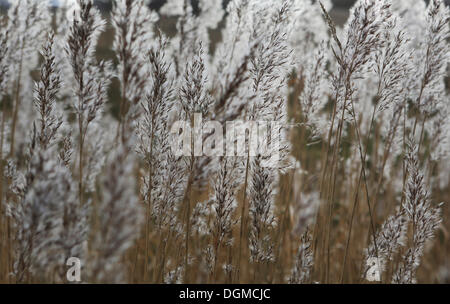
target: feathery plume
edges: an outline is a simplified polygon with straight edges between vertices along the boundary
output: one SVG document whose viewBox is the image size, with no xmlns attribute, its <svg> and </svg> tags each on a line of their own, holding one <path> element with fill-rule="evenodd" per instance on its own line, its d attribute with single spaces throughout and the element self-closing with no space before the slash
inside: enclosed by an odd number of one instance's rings
<svg viewBox="0 0 450 304">
<path fill-rule="evenodd" d="M 99 225 L 95 233 L 92 244 L 92 256 L 89 257 L 90 280 L 93 282 L 100 282 L 109 281 L 120 282 L 124 280 L 124 270 L 119 261 L 122 256 L 139 235 L 142 218 L 142 211 L 137 198 L 135 180 L 133 176 L 133 159 L 128 156 L 129 152 L 125 147 L 121 146 L 114 153 L 109 160 L 104 174 L 101 179 L 101 183 L 103 191 L 101 200 L 97 206 L 99 217 Z"/>
<path fill-rule="evenodd" d="M 111 64 L 103 61 L 97 64 L 95 56 L 95 50 L 100 33 L 104 31 L 105 21 L 101 18 L 100 13 L 93 5 L 93 0 L 78 0 L 79 9 L 73 12 L 73 20 L 69 28 L 67 40 L 66 52 L 71 66 L 75 81 L 74 92 L 76 99 L 74 107 L 78 124 L 77 128 L 78 134 L 78 155 L 79 201 L 83 202 L 83 194 L 85 190 L 83 186 L 83 179 L 85 175 L 83 171 L 84 165 L 84 152 L 85 140 L 91 123 L 100 117 L 107 95 L 107 89 L 112 75 Z"/>
<path fill-rule="evenodd" d="M 146 54 L 150 45 L 153 35 L 153 26 L 158 20 L 158 16 L 147 7 L 143 0 L 115 0 L 111 17 L 113 26 L 115 30 L 115 35 L 113 49 L 118 57 L 118 76 L 121 86 L 120 114 L 121 125 L 122 141 L 125 141 L 125 132 L 129 123 L 137 117 L 139 108 L 139 101 L 144 98 L 147 78 L 147 72 L 145 68 L 145 62 L 143 54 Z"/>
<path fill-rule="evenodd" d="M 9 51 L 8 44 L 8 32 L 6 29 L 2 29 L 1 31 L 0 29 L 0 98 L 2 98 L 5 93 L 5 90 L 7 86 L 9 73 L 8 52 Z"/>
<path fill-rule="evenodd" d="M 274 227 L 276 223 L 273 213 L 274 205 L 274 201 L 273 184 L 274 174 L 271 169 L 262 167 L 260 157 L 256 157 L 252 162 L 252 167 L 251 178 L 249 188 L 250 208 L 249 206 L 250 218 L 250 232 L 249 241 L 251 261 L 257 263 L 274 261 L 273 244 L 270 236 L 270 232 Z"/>
<path fill-rule="evenodd" d="M 312 247 L 312 238 L 307 228 L 301 238 L 301 243 L 298 249 L 294 267 L 293 267 L 289 281 L 290 284 L 303 284 L 309 281 L 312 269 L 314 263 L 314 259 Z"/>
<path fill-rule="evenodd" d="M 389 261 L 393 260 L 394 256 L 398 249 L 404 245 L 406 237 L 407 225 L 406 219 L 403 212 L 398 212 L 396 215 L 388 217 L 386 221 L 384 222 L 376 236 L 376 242 L 377 246 L 376 250 L 372 240 L 370 247 L 365 250 L 365 269 L 363 272 L 363 277 L 370 281 L 380 281 L 383 272 L 388 262 Z M 377 250 L 378 252 L 378 258 L 377 255 Z"/>
<path fill-rule="evenodd" d="M 46 29 L 48 29 L 50 23 L 49 4 L 48 0 L 39 1 L 29 0 L 13 0 L 8 11 L 8 21 L 7 28 L 10 38 L 8 42 L 10 53 L 9 59 L 11 64 L 10 73 L 12 79 L 11 94 L 14 103 L 10 131 L 10 156 L 14 154 L 16 146 L 16 141 L 26 136 L 16 136 L 20 122 L 20 116 L 24 110 L 29 109 L 22 101 L 30 91 L 27 86 L 32 83 L 30 72 L 38 63 L 38 54 L 36 50 L 39 50 L 45 38 Z"/>
<path fill-rule="evenodd" d="M 54 44 L 54 33 L 49 33 L 48 39 L 42 50 L 42 55 L 44 59 L 44 63 L 41 67 L 41 72 L 40 81 L 35 86 L 35 105 L 40 117 L 40 127 L 37 133 L 39 145 L 45 150 L 55 143 L 58 130 L 62 123 L 62 119 L 55 113 L 56 111 L 55 107 L 56 97 L 61 86 L 61 78 L 56 66 L 53 43 Z"/>
<path fill-rule="evenodd" d="M 72 193 L 70 190 L 72 181 L 69 171 L 50 158 L 51 154 L 47 151 L 40 151 L 32 157 L 27 177 L 33 176 L 28 179 L 26 190 L 18 204 L 9 204 L 10 212 L 16 232 L 16 261 L 14 265 L 14 273 L 18 282 L 22 282 L 31 275 L 44 278 L 63 264 L 63 256 L 59 245 L 60 237 L 64 229 L 63 221 L 64 211 L 64 204 L 70 201 Z"/>
<path fill-rule="evenodd" d="M 151 212 L 155 220 L 157 229 L 161 230 L 167 227 L 174 229 L 178 205 L 182 199 L 184 184 L 184 167 L 181 160 L 176 158 L 170 147 L 170 139 L 168 130 L 169 114 L 174 104 L 174 84 L 171 75 L 172 68 L 166 56 L 167 39 L 160 34 L 158 44 L 149 51 L 147 58 L 150 65 L 151 82 L 145 99 L 140 101 L 143 111 L 137 123 L 136 133 L 137 139 L 136 151 L 146 165 L 143 171 L 141 192 L 144 202 L 151 207 Z"/>
<path fill-rule="evenodd" d="M 392 283 L 409 284 L 416 283 L 416 271 L 420 264 L 420 258 L 423 256 L 426 242 L 432 239 L 436 230 L 441 222 L 441 215 L 440 207 L 432 207 L 429 201 L 429 196 L 425 186 L 424 177 L 419 168 L 418 147 L 411 138 L 408 147 L 408 153 L 406 157 L 407 167 L 409 176 L 405 192 L 406 201 L 403 207 L 408 218 L 412 226 L 412 247 L 406 253 L 403 258 L 403 262 L 399 266 L 392 279 Z"/>
</svg>

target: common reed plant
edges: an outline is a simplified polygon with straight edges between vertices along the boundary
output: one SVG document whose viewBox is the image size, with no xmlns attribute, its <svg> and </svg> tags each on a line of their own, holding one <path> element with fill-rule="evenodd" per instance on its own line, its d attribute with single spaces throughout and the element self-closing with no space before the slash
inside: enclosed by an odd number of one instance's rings
<svg viewBox="0 0 450 304">
<path fill-rule="evenodd" d="M 449 283 L 449 244 L 450 156 L 449 7 L 441 0 L 356 0 L 346 21 L 334 20 L 332 1 L 296 0 L 232 0 L 225 6 L 216 0 L 169 0 L 156 12 L 143 0 L 113 0 L 111 12 L 101 12 L 93 0 L 62 1 L 60 6 L 52 10 L 48 1 L 14 0 L 0 18 L 0 160 L 0 283 L 364 283 Z M 79 278 L 67 275 L 73 261 L 80 261 Z"/>
</svg>

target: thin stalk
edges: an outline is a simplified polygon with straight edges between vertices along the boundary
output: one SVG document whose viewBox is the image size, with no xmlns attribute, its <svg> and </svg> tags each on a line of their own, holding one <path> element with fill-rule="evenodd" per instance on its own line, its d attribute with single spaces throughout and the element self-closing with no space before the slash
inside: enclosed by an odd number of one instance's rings
<svg viewBox="0 0 450 304">
<path fill-rule="evenodd" d="M 185 282 L 187 282 L 188 267 L 189 265 L 188 261 L 189 251 L 190 227 L 191 206 L 192 190 L 192 185 L 194 177 L 195 160 L 194 147 L 194 136 L 191 136 L 191 150 L 190 171 L 189 178 L 187 188 L 185 194 L 184 200 L 186 208 L 186 223 L 185 246 L 185 259 L 184 263 L 185 267 Z M 191 117 L 191 124 L 194 125 L 194 119 L 195 118 Z"/>
<path fill-rule="evenodd" d="M 327 241 L 327 252 L 326 275 L 326 283 L 329 283 L 329 278 L 330 256 L 330 242 L 331 232 L 332 216 L 332 212 L 334 205 L 334 200 L 338 163 L 336 160 L 338 156 L 338 152 L 342 135 L 343 125 L 344 123 L 345 105 L 348 99 L 344 98 L 341 116 L 341 120 L 339 122 L 338 129 L 336 135 L 336 140 L 334 149 L 333 154 L 332 162 L 332 166 L 330 174 L 330 181 L 328 193 L 328 202 L 329 210 L 327 224 L 328 224 Z M 347 91 L 345 95 L 347 97 Z"/>
<path fill-rule="evenodd" d="M 356 124 L 356 118 L 354 115 L 354 110 L 353 113 L 354 126 L 357 133 L 360 153 L 361 159 L 361 168 L 357 185 L 355 189 L 355 199 L 353 204 L 348 235 L 347 238 L 346 247 L 344 257 L 340 282 L 343 283 L 346 264 L 348 255 L 348 251 L 350 243 L 354 217 L 357 204 L 359 200 L 359 192 L 360 184 L 364 173 L 365 176 L 365 170 L 364 168 L 367 155 L 370 136 L 374 123 L 377 106 L 375 105 L 373 109 L 372 115 L 369 128 L 368 136 L 367 136 L 364 155 L 362 155 L 362 150 L 358 127 Z M 365 180 L 366 188 L 367 193 L 367 184 Z M 353 109 L 353 102 L 352 107 Z M 370 210 L 370 203 L 369 208 Z"/>
<path fill-rule="evenodd" d="M 14 100 L 15 98 L 15 103 L 13 113 L 13 119 L 11 129 L 11 136 L 10 157 L 12 157 L 14 153 L 15 144 L 15 140 L 16 126 L 18 117 L 18 113 L 20 105 L 20 98 L 21 82 L 23 66 L 23 46 L 22 44 L 20 59 L 18 77 L 16 81 L 16 88 L 15 95 Z"/>
<path fill-rule="evenodd" d="M 239 250 L 238 259 L 238 267 L 236 273 L 236 277 L 235 281 L 239 283 L 240 277 L 241 262 L 242 256 L 242 249 L 243 239 L 246 222 L 245 212 L 246 208 L 247 194 L 248 179 L 249 173 L 250 159 L 249 150 L 248 152 L 246 162 L 245 178 L 244 183 L 244 189 L 242 206 L 241 211 L 240 231 L 239 238 L 239 247 L 238 252 Z"/>
</svg>

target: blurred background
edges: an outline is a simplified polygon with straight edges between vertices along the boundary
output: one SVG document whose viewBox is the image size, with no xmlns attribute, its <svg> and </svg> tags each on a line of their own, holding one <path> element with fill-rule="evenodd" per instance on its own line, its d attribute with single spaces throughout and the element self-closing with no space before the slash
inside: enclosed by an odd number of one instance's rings
<svg viewBox="0 0 450 304">
<path fill-rule="evenodd" d="M 114 32 L 111 26 L 107 26 L 106 31 L 101 35 L 97 50 L 97 57 L 101 60 L 111 60 L 116 63 L 116 58 L 112 50 L 112 45 L 114 36 Z M 334 22 L 339 26 L 343 26 L 347 19 L 349 14 L 349 9 L 357 0 L 331 0 L 333 3 L 333 9 L 329 12 Z M 160 20 L 156 24 L 167 36 L 172 37 L 176 34 L 177 17 L 160 16 Z M 120 96 L 119 87 L 113 84 L 109 91 L 109 96 L 112 105 L 110 110 L 114 117 L 118 115 L 118 96 Z M 215 46 L 221 39 L 221 30 L 224 25 L 225 17 L 219 24 L 217 29 L 212 29 L 209 31 L 211 42 L 211 51 L 213 51 Z M 109 13 L 112 7 L 113 0 L 94 0 L 95 4 L 102 12 L 105 18 L 109 20 Z M 145 0 L 152 9 L 158 11 L 168 0 Z M 9 0 L 0 0 L 0 14 L 5 14 L 9 5 Z M 199 0 L 191 0 L 194 8 L 194 14 L 198 9 Z M 59 0 L 51 0 L 52 5 L 56 8 L 64 1 Z M 222 0 L 224 8 L 231 0 Z M 450 0 L 444 0 L 449 6 Z M 450 88 L 450 76 L 447 82 Z M 391 0 L 395 2 L 400 0 Z M 414 0 L 414 2 L 423 0 Z M 429 2 L 429 0 L 424 1 Z"/>
<path fill-rule="evenodd" d="M 114 37 L 114 32 L 111 26 L 107 25 L 105 32 L 100 37 L 96 55 L 99 60 L 110 60 L 116 63 L 116 58 L 112 49 L 112 45 Z M 336 24 L 342 26 L 348 18 L 348 9 L 353 5 L 356 0 L 332 0 L 334 6 L 330 14 Z M 176 26 L 178 17 L 160 16 L 160 20 L 157 22 L 157 26 L 169 37 L 173 37 L 177 31 Z M 109 90 L 110 111 L 113 116 L 117 117 L 119 111 L 118 104 L 118 99 L 120 95 L 119 87 L 114 78 L 113 83 Z M 109 19 L 109 15 L 114 1 L 110 0 L 94 0 L 95 4 L 101 11 L 106 19 Z M 211 48 L 212 52 L 217 42 L 221 41 L 221 30 L 225 23 L 225 17 L 219 24 L 217 29 L 210 30 Z M 152 9 L 158 11 L 168 0 L 145 0 Z M 0 14 L 6 14 L 10 1 L 6 0 L 0 0 Z M 199 0 L 191 0 L 194 10 L 194 14 L 198 9 Z M 60 0 L 50 0 L 56 10 L 60 3 L 65 2 Z M 231 0 L 223 0 L 223 6 L 225 7 Z"/>
<path fill-rule="evenodd" d="M 116 58 L 112 50 L 112 45 L 114 37 L 114 32 L 111 26 L 107 26 L 105 32 L 101 35 L 97 50 L 97 57 L 101 60 L 111 60 L 116 63 Z M 331 0 L 333 3 L 333 8 L 329 13 L 336 25 L 343 26 L 347 19 L 349 14 L 349 9 L 357 0 Z M 160 16 L 157 26 L 161 29 L 163 33 L 172 38 L 177 32 L 176 26 L 178 17 Z M 225 17 L 216 29 L 210 29 L 209 33 L 211 42 L 211 51 L 213 52 L 216 44 L 221 40 L 221 31 L 225 23 Z M 109 97 L 112 102 L 111 112 L 115 117 L 118 113 L 117 102 L 120 93 L 117 86 L 113 85 L 110 89 L 109 93 Z M 113 0 L 94 0 L 95 4 L 101 11 L 104 15 L 104 18 L 109 19 L 109 14 L 112 7 Z M 158 11 L 168 0 L 145 0 L 153 10 Z M 9 0 L 0 0 L 0 14 L 5 14 L 9 5 Z M 194 13 L 198 12 L 199 0 L 191 0 L 194 9 Z M 60 0 L 50 0 L 56 10 L 60 3 L 65 2 Z M 222 0 L 224 9 L 231 0 Z M 450 87 L 450 77 L 447 77 L 448 86 Z M 450 5 L 450 0 L 444 0 L 447 5 Z M 409 0 L 415 3 L 421 0 Z M 68 0 L 72 2 L 77 0 Z M 395 2 L 400 0 L 391 0 Z M 424 1 L 429 2 L 429 0 Z"/>
</svg>

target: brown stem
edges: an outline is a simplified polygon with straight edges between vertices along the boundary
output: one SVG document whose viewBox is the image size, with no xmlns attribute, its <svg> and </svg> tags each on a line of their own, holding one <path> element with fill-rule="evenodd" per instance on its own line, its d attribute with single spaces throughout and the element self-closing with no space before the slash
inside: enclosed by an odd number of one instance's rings
<svg viewBox="0 0 450 304">
<path fill-rule="evenodd" d="M 11 129 L 11 140 L 10 153 L 10 157 L 12 157 L 14 153 L 15 144 L 15 140 L 16 126 L 18 117 L 18 113 L 20 105 L 20 101 L 21 79 L 22 75 L 23 55 L 23 48 L 22 46 L 21 52 L 18 77 L 16 81 L 15 102 L 13 114 L 13 119 Z"/>
<path fill-rule="evenodd" d="M 246 219 L 245 215 L 247 196 L 247 189 L 249 172 L 250 160 L 249 151 L 248 153 L 246 163 L 246 169 L 245 174 L 243 199 L 241 211 L 240 231 L 239 238 L 239 245 L 238 266 L 236 272 L 236 276 L 235 280 L 238 284 L 240 280 L 241 258 L 242 260 L 242 247 L 244 232 L 245 227 L 246 223 Z"/>
<path fill-rule="evenodd" d="M 367 136 L 364 155 L 362 155 L 362 150 L 358 128 L 356 122 L 356 118 L 353 114 L 354 125 L 355 129 L 357 129 L 359 148 L 361 156 L 361 168 L 357 185 L 355 189 L 355 197 L 352 209 L 352 214 L 351 214 L 349 230 L 347 238 L 346 247 L 344 257 L 340 282 L 343 283 L 344 279 L 345 268 L 347 260 L 348 255 L 348 251 L 350 243 L 354 217 L 356 208 L 359 200 L 359 191 L 361 180 L 362 182 L 363 173 L 365 174 L 364 168 L 367 155 L 370 136 L 374 123 L 375 115 L 377 107 L 376 104 L 373 109 L 372 115 L 369 128 L 368 136 Z M 367 183 L 366 185 L 366 191 L 367 189 Z"/>
</svg>

